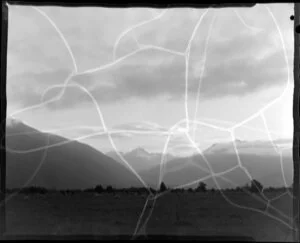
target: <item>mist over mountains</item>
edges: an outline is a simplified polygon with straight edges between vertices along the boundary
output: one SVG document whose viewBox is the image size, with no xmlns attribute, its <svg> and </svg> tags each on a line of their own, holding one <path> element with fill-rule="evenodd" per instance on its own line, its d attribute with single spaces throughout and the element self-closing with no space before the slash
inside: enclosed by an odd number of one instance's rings
<svg viewBox="0 0 300 243">
<path fill-rule="evenodd" d="M 15 120 L 7 123 L 6 137 L 7 151 L 7 188 L 13 188 L 22 187 L 28 182 L 27 186 L 40 186 L 48 188 L 65 189 L 78 189 L 91 188 L 98 184 L 105 186 L 110 185 L 117 188 L 128 187 L 143 187 L 143 185 L 133 173 L 127 168 L 125 164 L 114 151 L 104 154 L 88 145 L 77 141 L 69 140 L 60 136 L 39 131 L 19 121 Z M 265 186 L 289 186 L 292 182 L 293 177 L 292 140 L 283 139 L 272 141 L 281 148 L 285 148 L 282 159 L 270 141 L 235 141 L 236 149 L 232 142 L 214 144 L 204 151 L 202 156 L 197 154 L 187 157 L 176 157 L 170 154 L 165 155 L 164 166 L 162 170 L 160 165 L 162 154 L 158 153 L 151 153 L 140 147 L 126 153 L 119 152 L 147 184 L 153 187 L 158 187 L 159 176 L 161 171 L 163 172 L 163 181 L 170 187 L 180 186 L 210 175 L 210 168 L 215 173 L 221 173 L 228 170 L 230 171 L 224 175 L 225 179 L 216 176 L 216 182 L 212 178 L 205 180 L 209 187 L 231 188 L 244 185 L 251 180 L 248 175 L 258 180 Z M 248 169 L 247 173 L 241 168 Z"/>
</svg>

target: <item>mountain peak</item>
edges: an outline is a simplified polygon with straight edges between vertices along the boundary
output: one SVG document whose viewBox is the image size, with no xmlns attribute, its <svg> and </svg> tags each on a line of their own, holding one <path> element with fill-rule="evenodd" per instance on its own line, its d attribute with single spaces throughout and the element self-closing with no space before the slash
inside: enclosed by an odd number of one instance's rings
<svg viewBox="0 0 300 243">
<path fill-rule="evenodd" d="M 233 148 L 234 144 L 234 143 L 239 147 L 248 142 L 239 139 L 235 139 L 234 142 L 229 140 L 224 142 L 216 143 L 213 144 L 207 148 L 204 152 L 206 153 L 219 152 L 229 150 Z"/>
<path fill-rule="evenodd" d="M 139 147 L 136 148 L 131 151 L 130 153 L 133 154 L 140 156 L 145 156 L 145 155 L 149 156 L 150 153 L 143 148 L 139 146 Z"/>
</svg>

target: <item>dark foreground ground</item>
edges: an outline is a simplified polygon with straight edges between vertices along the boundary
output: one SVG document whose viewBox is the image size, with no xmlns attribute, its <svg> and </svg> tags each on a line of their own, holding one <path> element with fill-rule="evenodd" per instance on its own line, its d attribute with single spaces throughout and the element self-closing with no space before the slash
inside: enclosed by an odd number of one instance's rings
<svg viewBox="0 0 300 243">
<path fill-rule="evenodd" d="M 193 236 L 202 235 L 224 235 L 251 236 L 257 241 L 292 241 L 292 232 L 288 225 L 292 226 L 290 219 L 292 214 L 292 199 L 287 193 L 270 204 L 280 211 L 267 210 L 275 219 L 260 212 L 255 212 L 247 208 L 266 210 L 265 203 L 260 203 L 254 198 L 241 192 L 226 192 L 227 197 L 236 205 L 229 204 L 220 193 L 167 193 L 156 200 L 155 204 L 150 200 L 141 217 L 148 195 L 146 194 L 141 195 L 122 193 L 111 194 L 105 193 L 98 195 L 94 193 L 80 192 L 72 195 L 64 195 L 60 193 L 34 194 L 29 195 L 17 194 L 7 201 L 6 207 L 7 215 L 7 230 L 5 235 L 9 236 L 18 235 L 85 235 L 89 234 L 98 235 L 132 235 L 135 231 L 138 221 L 142 224 L 146 221 L 146 227 L 142 228 L 148 235 L 160 234 Z M 283 193 L 269 192 L 265 194 L 269 198 L 274 198 Z"/>
</svg>

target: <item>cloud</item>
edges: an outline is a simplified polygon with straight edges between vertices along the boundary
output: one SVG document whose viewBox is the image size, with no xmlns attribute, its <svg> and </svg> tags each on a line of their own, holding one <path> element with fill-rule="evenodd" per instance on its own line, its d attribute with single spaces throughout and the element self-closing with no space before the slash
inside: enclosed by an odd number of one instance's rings
<svg viewBox="0 0 300 243">
<path fill-rule="evenodd" d="M 217 98 L 230 95 L 243 96 L 265 88 L 281 85 L 286 81 L 287 71 L 282 48 L 276 27 L 269 16 L 262 19 L 261 12 L 254 8 L 250 10 L 253 19 L 258 18 L 262 21 L 262 31 L 254 32 L 244 26 L 232 10 L 220 10 L 216 12 L 217 18 L 212 31 L 207 51 L 207 58 L 201 85 L 201 98 L 206 99 Z M 185 62 L 184 57 L 157 50 L 146 50 L 138 53 L 105 70 L 87 74 L 73 76 L 72 82 L 80 84 L 88 90 L 99 103 L 111 103 L 133 98 L 148 100 L 163 96 L 171 100 L 178 100 L 184 96 L 185 84 Z M 87 61 L 90 54 L 94 64 L 98 65 L 93 53 L 109 53 L 113 47 L 113 38 L 118 36 L 126 27 L 120 21 L 108 28 L 101 22 L 95 22 L 96 18 L 95 11 L 90 9 L 91 16 L 85 14 L 89 12 L 85 10 L 76 11 L 65 10 L 72 18 L 84 16 L 84 23 L 77 25 L 70 21 L 63 23 L 62 15 L 58 15 L 58 9 L 53 8 L 47 9 L 49 16 L 53 16 L 68 40 L 81 67 L 92 67 L 91 63 Z M 186 17 L 178 11 L 171 12 L 163 22 L 156 21 L 144 27 L 149 30 L 144 34 L 142 25 L 137 31 L 137 36 L 143 39 L 143 35 L 151 34 L 157 37 L 162 46 L 168 47 L 168 43 L 183 43 L 188 41 L 187 34 L 176 30 L 184 29 L 188 21 L 195 27 L 195 20 L 201 16 L 202 10 L 192 17 Z M 189 95 L 195 97 L 197 93 L 199 78 L 202 69 L 205 45 L 209 25 L 214 12 L 210 12 L 204 19 L 198 30 L 192 43 L 189 64 Z M 73 87 L 68 89 L 61 100 L 48 106 L 49 109 L 60 109 L 69 108 L 91 102 L 91 98 L 81 90 Z M 12 87 L 17 90 L 15 95 L 11 95 L 11 99 L 16 100 L 26 106 L 39 100 L 42 90 L 33 87 L 36 83 L 27 86 L 23 85 L 24 81 L 19 88 Z M 29 80 L 41 80 L 49 85 L 49 80 L 59 76 L 58 80 L 62 83 L 64 74 L 59 69 L 50 73 L 44 72 L 39 75 L 32 75 Z M 161 34 L 160 29 L 166 29 L 167 24 L 172 22 L 172 15 L 177 16 L 179 28 L 172 27 L 167 35 L 172 38 L 158 38 Z M 92 32 L 98 29 L 104 31 L 101 36 L 97 36 L 96 40 L 103 38 L 103 43 L 96 48 Z M 137 20 L 127 20 L 127 27 L 142 18 L 142 12 L 135 11 Z M 59 92 L 58 87 L 48 92 L 48 97 L 53 96 Z M 106 16 L 116 16 L 117 12 L 103 10 Z M 84 25 L 89 22 L 88 34 L 86 37 Z M 130 10 L 124 10 L 124 17 L 129 18 Z M 57 35 L 53 30 L 46 35 L 48 37 Z M 126 40 L 120 44 L 120 48 L 126 48 Z M 43 38 L 40 34 L 39 42 L 43 42 Z M 183 21 L 178 21 L 180 15 Z M 106 37 L 105 31 L 111 38 Z M 251 20 L 247 14 L 247 21 Z M 94 21 L 87 21 L 90 17 Z M 284 26 L 288 29 L 293 26 Z M 83 38 L 84 42 L 77 40 Z M 52 27 L 48 23 L 48 28 Z"/>
<path fill-rule="evenodd" d="M 109 141 L 108 140 L 108 135 L 104 130 L 102 127 L 90 126 L 85 126 L 81 127 L 75 127 L 71 129 L 67 129 L 71 127 L 60 127 L 60 129 L 55 129 L 55 133 L 50 130 L 50 133 L 54 133 L 59 135 L 73 140 L 78 140 L 76 139 L 82 140 L 97 141 L 101 140 L 105 142 Z M 113 133 L 111 135 L 113 139 L 123 139 L 130 138 L 132 134 L 126 133 Z"/>
<path fill-rule="evenodd" d="M 282 49 L 274 47 L 270 41 L 265 41 L 266 35 L 262 33 L 255 35 L 240 35 L 231 40 L 226 43 L 221 43 L 212 46 L 213 50 L 209 50 L 207 60 L 208 64 L 203 76 L 201 87 L 201 94 L 207 98 L 231 95 L 243 96 L 243 95 L 266 88 L 268 88 L 286 83 L 287 79 L 287 70 Z M 189 88 L 191 93 L 197 89 L 198 83 L 193 81 Z M 268 48 L 274 48 L 267 55 L 259 57 L 260 53 L 270 49 Z"/>
<path fill-rule="evenodd" d="M 113 140 L 114 139 L 127 139 L 132 138 L 132 135 L 129 133 L 114 133 L 110 134 Z M 101 135 L 97 135 L 87 138 L 87 140 L 95 140 L 99 141 L 99 139 L 102 140 L 106 142 L 108 141 L 108 137 L 107 133 L 105 133 Z"/>
<path fill-rule="evenodd" d="M 64 69 L 58 69 L 56 70 L 47 71 L 41 72 L 27 72 L 11 76 L 9 80 L 8 79 L 7 96 L 8 102 L 11 103 L 15 101 L 19 102 L 25 107 L 40 104 L 42 99 L 42 95 L 45 90 L 53 85 L 58 84 L 62 84 L 70 73 L 70 70 Z M 49 97 L 45 96 L 44 101 Z"/>
<path fill-rule="evenodd" d="M 168 130 L 168 129 L 163 127 L 158 124 L 144 121 L 145 122 L 139 122 L 129 123 L 117 125 L 112 128 L 112 130 L 122 130 L 139 131 L 150 131 L 167 132 Z"/>
</svg>

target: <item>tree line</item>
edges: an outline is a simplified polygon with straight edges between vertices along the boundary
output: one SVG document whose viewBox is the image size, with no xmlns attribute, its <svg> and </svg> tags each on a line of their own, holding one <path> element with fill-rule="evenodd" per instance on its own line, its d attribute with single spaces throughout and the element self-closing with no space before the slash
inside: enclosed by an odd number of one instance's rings
<svg viewBox="0 0 300 243">
<path fill-rule="evenodd" d="M 159 189 L 150 188 L 151 193 L 157 193 L 169 191 L 172 192 L 187 192 L 194 193 L 203 192 L 201 193 L 210 192 L 241 192 L 260 193 L 263 191 L 284 191 L 287 189 L 291 189 L 291 187 L 287 188 L 288 187 L 272 187 L 264 188 L 262 184 L 256 180 L 252 180 L 249 184 L 245 184 L 247 185 L 241 187 L 239 186 L 235 188 L 220 189 L 212 188 L 208 189 L 207 184 L 203 182 L 199 182 L 196 188 L 168 188 L 164 182 L 161 183 Z M 7 193 L 12 193 L 17 192 L 27 194 L 44 194 L 54 192 L 58 192 L 62 194 L 72 194 L 80 192 L 97 193 L 97 194 L 106 193 L 116 193 L 120 192 L 127 193 L 145 194 L 148 193 L 147 188 L 141 187 L 119 188 L 115 188 L 111 185 L 104 187 L 101 185 L 97 185 L 93 188 L 88 188 L 83 190 L 77 189 L 68 189 L 64 190 L 48 189 L 42 187 L 34 186 L 18 189 L 7 189 Z"/>
</svg>

